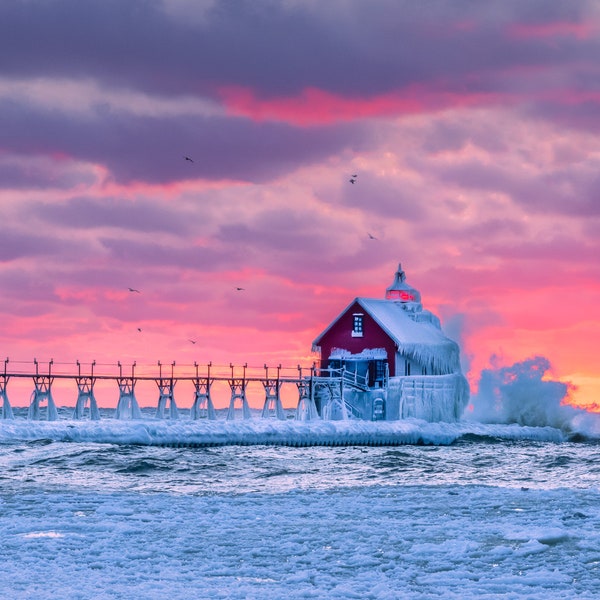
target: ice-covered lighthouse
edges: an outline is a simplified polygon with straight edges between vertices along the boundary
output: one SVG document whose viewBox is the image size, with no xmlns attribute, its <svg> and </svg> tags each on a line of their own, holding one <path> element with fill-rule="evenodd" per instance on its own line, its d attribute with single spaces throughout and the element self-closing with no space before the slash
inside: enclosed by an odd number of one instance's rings
<svg viewBox="0 0 600 600">
<path fill-rule="evenodd" d="M 394 420 L 412 417 L 433 421 L 454 421 L 459 420 L 469 400 L 469 385 L 461 370 L 458 344 L 444 335 L 438 317 L 422 306 L 420 293 L 406 282 L 406 276 L 400 264 L 392 283 L 386 290 L 384 299 L 356 297 L 313 342 L 313 350 L 320 352 L 321 369 L 342 369 L 345 381 L 350 383 L 344 387 L 344 404 L 350 408 L 354 417 L 369 420 Z M 317 403 L 327 407 L 330 403 L 329 398 L 317 399 Z"/>
</svg>

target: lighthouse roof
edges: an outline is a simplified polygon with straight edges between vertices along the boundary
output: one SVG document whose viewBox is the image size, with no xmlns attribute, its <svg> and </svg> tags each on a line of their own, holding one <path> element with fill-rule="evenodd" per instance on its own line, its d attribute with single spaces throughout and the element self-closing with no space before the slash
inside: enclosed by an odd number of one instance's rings
<svg viewBox="0 0 600 600">
<path fill-rule="evenodd" d="M 415 313 L 406 312 L 401 303 L 385 300 L 366 298 L 355 299 L 397 345 L 399 351 L 403 354 L 417 359 L 433 371 L 445 373 L 460 372 L 459 347 L 457 343 L 445 336 L 441 329 L 438 317 L 426 309 Z"/>
<path fill-rule="evenodd" d="M 357 304 L 371 317 L 395 344 L 401 354 L 416 359 L 422 364 L 427 366 L 432 372 L 449 373 L 460 372 L 459 348 L 457 343 L 445 336 L 441 329 L 439 320 L 436 315 L 427 310 L 415 312 L 407 311 L 402 303 L 381 299 L 357 297 L 330 324 L 313 342 L 313 349 L 317 349 L 320 345 L 321 340 L 341 317 Z"/>
</svg>

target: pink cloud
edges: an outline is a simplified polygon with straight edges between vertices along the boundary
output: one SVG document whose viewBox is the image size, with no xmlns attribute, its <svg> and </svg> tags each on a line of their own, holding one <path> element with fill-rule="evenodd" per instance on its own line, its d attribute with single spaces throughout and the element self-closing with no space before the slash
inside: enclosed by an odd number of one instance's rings
<svg viewBox="0 0 600 600">
<path fill-rule="evenodd" d="M 219 93 L 221 100 L 231 114 L 245 116 L 257 121 L 281 121 L 301 126 L 309 126 L 359 120 L 372 117 L 418 114 L 438 111 L 449 108 L 470 107 L 499 103 L 506 100 L 501 93 L 471 92 L 458 93 L 433 86 L 412 85 L 402 90 L 369 97 L 349 97 L 316 88 L 306 88 L 299 94 L 287 97 L 271 98 L 260 98 L 252 89 L 236 86 L 224 86 L 220 88 Z"/>
<path fill-rule="evenodd" d="M 597 34 L 598 30 L 598 25 L 590 22 L 565 22 L 555 21 L 553 22 L 525 23 L 515 23 L 511 24 L 506 28 L 510 37 L 516 39 L 547 39 L 565 37 L 573 37 L 580 40 L 586 40 Z"/>
</svg>

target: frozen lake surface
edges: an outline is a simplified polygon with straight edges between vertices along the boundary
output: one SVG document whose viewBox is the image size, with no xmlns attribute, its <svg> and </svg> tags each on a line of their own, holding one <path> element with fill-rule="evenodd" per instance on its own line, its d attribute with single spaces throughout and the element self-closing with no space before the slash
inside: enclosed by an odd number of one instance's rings
<svg viewBox="0 0 600 600">
<path fill-rule="evenodd" d="M 160 436 L 170 425 L 150 420 L 134 423 L 101 422 L 102 434 L 92 441 L 93 423 L 30 423 L 18 420 L 0 424 L 0 588 L 4 597 L 49 599 L 230 598 L 569 598 L 592 598 L 600 596 L 600 445 L 595 435 L 583 436 L 547 428 L 488 425 L 437 425 L 438 443 L 392 446 L 294 447 L 272 445 L 184 447 L 133 444 L 124 433 L 127 425 L 139 436 L 141 428 Z M 63 441 L 63 432 L 79 428 L 86 441 Z M 433 436 L 433 424 L 411 423 L 410 428 L 421 427 L 423 436 Z M 110 444 L 104 439 L 109 433 L 116 437 Z"/>
</svg>

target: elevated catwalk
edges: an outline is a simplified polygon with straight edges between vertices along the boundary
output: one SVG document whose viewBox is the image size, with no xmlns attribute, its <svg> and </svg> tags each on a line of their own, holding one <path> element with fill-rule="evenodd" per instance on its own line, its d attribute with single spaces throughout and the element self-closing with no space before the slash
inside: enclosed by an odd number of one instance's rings
<svg viewBox="0 0 600 600">
<path fill-rule="evenodd" d="M 366 388 L 366 384 L 343 369 L 320 369 L 315 366 L 287 368 L 280 366 L 250 367 L 246 364 L 241 366 L 191 365 L 178 366 L 174 363 L 138 367 L 135 362 L 127 366 L 119 362 L 112 364 L 82 363 L 78 361 L 74 364 L 49 362 L 41 364 L 35 359 L 30 363 L 15 363 L 6 358 L 0 378 L 1 417 L 7 421 L 15 418 L 7 390 L 10 379 L 29 379 L 33 384 L 27 419 L 57 421 L 58 413 L 52 393 L 53 383 L 57 380 L 72 381 L 77 394 L 72 416 L 75 420 L 100 420 L 100 413 L 94 391 L 96 383 L 102 380 L 114 381 L 119 399 L 113 417 L 118 420 L 142 419 L 142 415 L 136 396 L 136 385 L 141 381 L 152 381 L 157 385 L 158 397 L 155 417 L 159 419 L 179 420 L 179 411 L 175 398 L 175 388 L 179 382 L 185 381 L 193 384 L 194 393 L 189 413 L 191 420 L 216 420 L 218 415 L 211 395 L 214 382 L 227 382 L 230 392 L 226 420 L 247 419 L 252 417 L 247 395 L 249 386 L 261 386 L 265 394 L 260 418 L 286 420 L 281 398 L 281 390 L 284 385 L 295 386 L 298 395 L 295 418 L 304 421 L 320 418 L 347 419 L 353 409 L 343 401 L 345 389 L 361 390 Z"/>
</svg>

